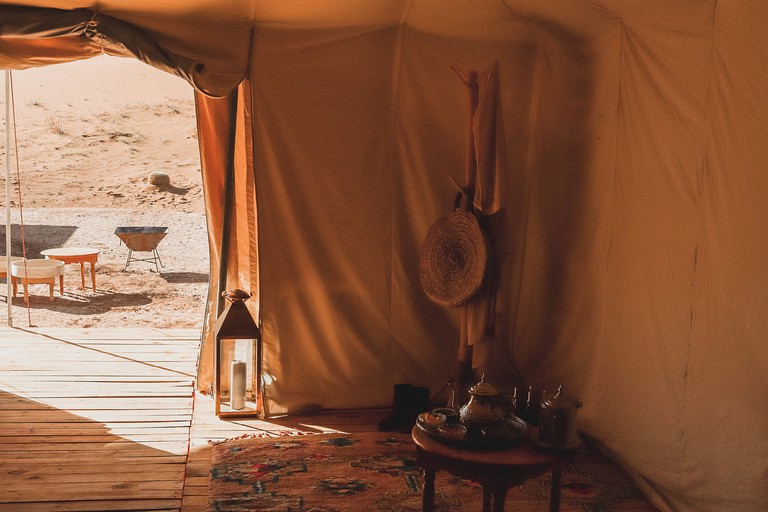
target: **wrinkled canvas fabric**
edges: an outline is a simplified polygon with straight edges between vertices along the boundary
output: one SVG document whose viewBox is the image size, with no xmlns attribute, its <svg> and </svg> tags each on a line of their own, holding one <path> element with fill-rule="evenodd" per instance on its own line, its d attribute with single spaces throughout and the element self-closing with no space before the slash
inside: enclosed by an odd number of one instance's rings
<svg viewBox="0 0 768 512">
<path fill-rule="evenodd" d="M 347 2 L 331 5 L 305 1 L 226 3 L 197 0 L 163 13 L 163 3 L 121 0 L 104 7 L 104 13 L 138 26 L 169 51 L 202 61 L 232 89 L 249 69 L 250 87 L 238 89 L 237 110 L 221 113 L 209 97 L 198 104 L 212 115 L 200 123 L 203 158 L 212 255 L 226 260 L 225 284 L 259 292 L 251 306 L 262 322 L 267 404 L 272 413 L 313 407 L 346 408 L 388 404 L 393 383 L 410 382 L 439 390 L 455 369 L 459 314 L 430 302 L 418 285 L 419 248 L 430 225 L 449 210 L 464 172 L 466 115 L 465 92 L 450 67 L 481 71 L 498 61 L 509 198 L 504 204 L 503 253 L 493 348 L 483 369 L 498 388 L 508 389 L 519 376 L 529 383 L 556 380 L 585 406 L 579 410 L 580 428 L 599 439 L 634 476 L 657 506 L 673 511 L 750 511 L 768 509 L 768 428 L 766 399 L 768 274 L 762 272 L 768 249 L 763 210 L 768 194 L 768 68 L 768 11 L 762 1 L 545 1 L 435 2 L 429 1 Z M 70 58 L 72 41 L 18 44 L 2 34 L 3 55 L 30 65 L 45 51 Z M 227 155 L 232 155 L 238 193 L 232 200 L 221 186 Z M 200 387 L 207 386 L 212 334 L 208 329 L 201 359 Z M 226 236 L 222 226 L 226 204 L 235 204 Z M 220 138 L 236 141 L 233 153 Z"/>
</svg>

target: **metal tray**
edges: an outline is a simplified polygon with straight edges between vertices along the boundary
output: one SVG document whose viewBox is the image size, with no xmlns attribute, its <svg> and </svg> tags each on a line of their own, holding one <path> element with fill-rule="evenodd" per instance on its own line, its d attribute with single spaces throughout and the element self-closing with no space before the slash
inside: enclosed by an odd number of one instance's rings
<svg viewBox="0 0 768 512">
<path fill-rule="evenodd" d="M 525 439 L 527 435 L 527 425 L 523 420 L 515 416 L 509 416 L 501 424 L 480 428 L 468 428 L 463 438 L 446 435 L 438 429 L 427 427 L 417 420 L 416 426 L 438 440 L 447 444 L 461 448 L 480 450 L 506 449 Z"/>
</svg>

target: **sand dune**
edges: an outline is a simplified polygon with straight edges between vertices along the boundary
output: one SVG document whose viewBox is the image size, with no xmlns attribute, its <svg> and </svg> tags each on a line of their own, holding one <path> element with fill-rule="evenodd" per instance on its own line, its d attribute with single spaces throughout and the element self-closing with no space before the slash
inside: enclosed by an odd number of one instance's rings
<svg viewBox="0 0 768 512">
<path fill-rule="evenodd" d="M 12 79 L 19 167 L 11 166 L 13 255 L 21 255 L 24 246 L 28 257 L 39 257 L 39 251 L 52 246 L 91 246 L 101 251 L 97 268 L 97 292 L 80 287 L 79 271 L 74 264 L 67 267 L 64 296 L 49 302 L 45 285 L 32 286 L 30 308 L 31 324 L 41 326 L 116 327 L 134 325 L 162 327 L 195 327 L 201 325 L 208 277 L 208 254 L 192 88 L 181 79 L 131 59 L 100 57 L 94 59 L 13 72 Z M 158 274 L 152 262 L 136 262 L 123 272 L 128 250 L 114 234 L 115 227 L 130 225 L 170 226 L 169 233 L 157 247 L 164 266 Z M 13 300 L 15 324 L 28 324 L 26 303 L 20 296 Z M 153 170 L 168 173 L 171 185 L 161 188 L 148 184 L 147 177 Z M 25 226 L 23 244 L 20 226 L 23 220 Z M 5 226 L 0 243 L 5 248 Z M 5 181 L 5 163 L 0 180 Z M 151 253 L 135 254 L 143 258 Z"/>
</svg>

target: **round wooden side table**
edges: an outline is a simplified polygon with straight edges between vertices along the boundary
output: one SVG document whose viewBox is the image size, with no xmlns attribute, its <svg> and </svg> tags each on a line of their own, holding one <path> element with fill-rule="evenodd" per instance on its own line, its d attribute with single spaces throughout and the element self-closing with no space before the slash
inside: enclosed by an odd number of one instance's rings
<svg viewBox="0 0 768 512">
<path fill-rule="evenodd" d="M 434 512 L 435 475 L 438 470 L 443 470 L 455 476 L 477 482 L 482 486 L 482 512 L 503 512 L 506 495 L 508 489 L 552 470 L 552 485 L 550 495 L 550 512 L 559 511 L 561 475 L 561 469 L 575 458 L 577 451 L 557 451 L 541 449 L 528 439 L 522 440 L 510 448 L 477 450 L 448 444 L 432 436 L 417 426 L 413 426 L 412 439 L 416 445 L 416 461 L 425 471 L 422 505 L 422 512 Z"/>
<path fill-rule="evenodd" d="M 45 256 L 48 259 L 52 259 L 62 261 L 66 264 L 73 263 L 79 263 L 80 267 L 81 285 L 85 289 L 85 276 L 84 267 L 85 263 L 90 263 L 92 291 L 96 291 L 96 275 L 95 266 L 100 250 L 88 247 L 72 247 L 70 248 L 54 248 L 41 251 L 41 255 Z"/>
</svg>

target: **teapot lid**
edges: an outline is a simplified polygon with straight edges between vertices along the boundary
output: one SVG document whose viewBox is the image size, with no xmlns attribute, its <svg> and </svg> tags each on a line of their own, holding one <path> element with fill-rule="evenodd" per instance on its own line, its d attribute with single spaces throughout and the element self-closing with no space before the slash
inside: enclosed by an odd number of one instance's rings
<svg viewBox="0 0 768 512">
<path fill-rule="evenodd" d="M 480 381 L 469 389 L 469 391 L 472 395 L 485 396 L 493 396 L 498 394 L 496 388 L 485 380 L 485 375 L 483 375 Z"/>
</svg>

